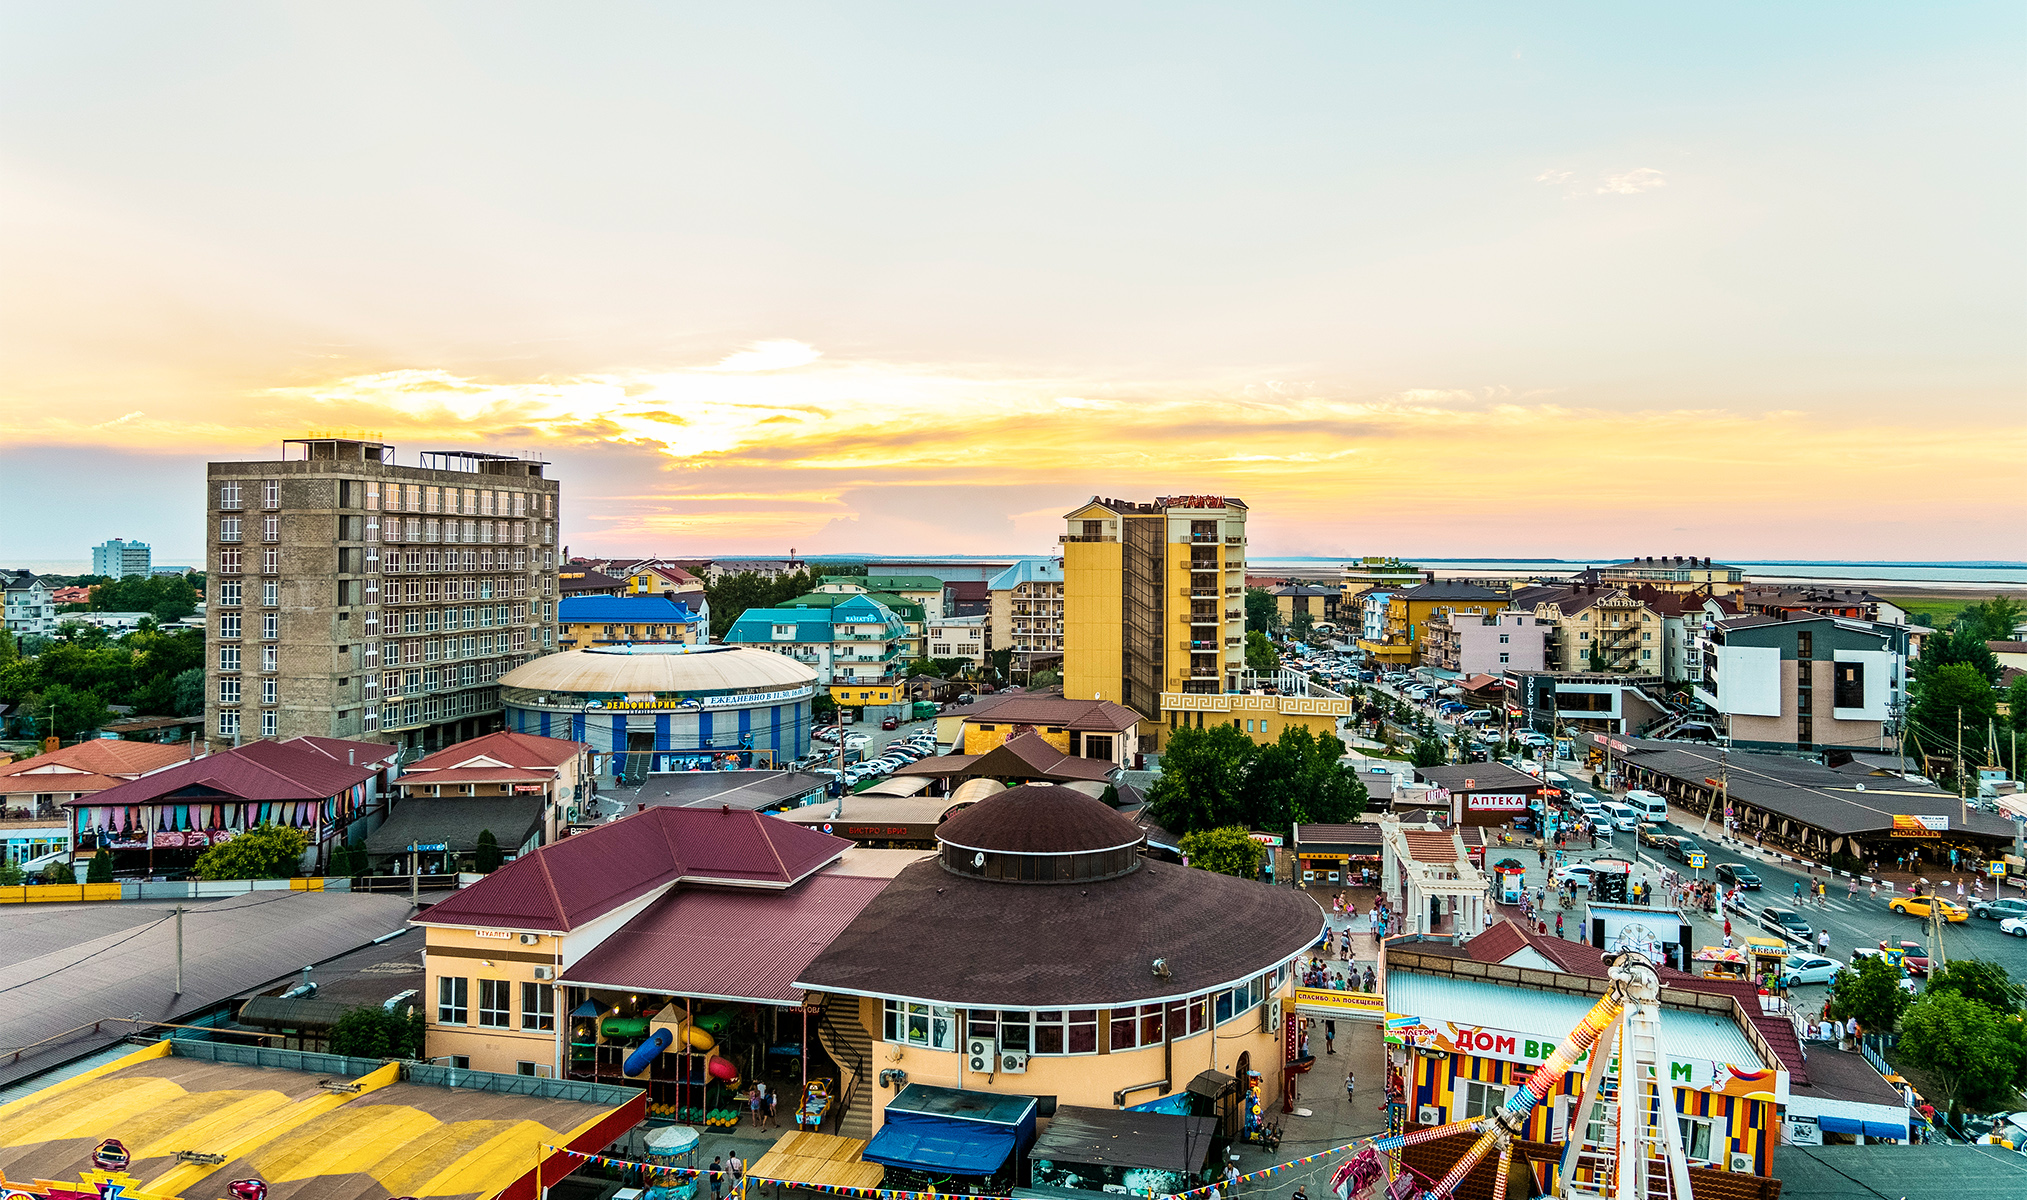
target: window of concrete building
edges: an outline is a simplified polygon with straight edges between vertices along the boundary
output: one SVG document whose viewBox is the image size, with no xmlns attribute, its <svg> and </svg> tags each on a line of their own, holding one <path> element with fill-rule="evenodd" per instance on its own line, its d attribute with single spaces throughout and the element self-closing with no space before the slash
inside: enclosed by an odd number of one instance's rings
<svg viewBox="0 0 2027 1200">
<path fill-rule="evenodd" d="M 1865 708 L 1864 667 L 1863 663 L 1835 663 L 1833 677 L 1833 706 L 1837 708 Z"/>
<path fill-rule="evenodd" d="M 1799 631 L 1797 635 L 1797 657 L 1804 660 L 1813 658 L 1813 634 L 1809 631 Z"/>
<path fill-rule="evenodd" d="M 441 976 L 439 980 L 439 991 L 437 1023 L 464 1025 L 468 1019 L 468 979 L 463 977 Z"/>
<path fill-rule="evenodd" d="M 235 517 L 220 518 L 220 540 L 226 542 L 237 542 L 241 540 L 242 519 Z"/>
<path fill-rule="evenodd" d="M 240 713 L 235 709 L 220 710 L 218 732 L 220 736 L 229 738 L 237 735 L 240 730 Z"/>
<path fill-rule="evenodd" d="M 261 647 L 261 671 L 271 672 L 278 669 L 278 647 L 273 645 L 266 645 Z"/>
<path fill-rule="evenodd" d="M 262 480 L 262 508 L 267 509 L 279 509 L 281 502 L 281 483 L 276 479 Z"/>
<path fill-rule="evenodd" d="M 276 737 L 278 733 L 278 714 L 272 710 L 265 710 L 260 713 L 260 736 L 266 738 Z"/>
<path fill-rule="evenodd" d="M 262 551 L 262 573 L 271 575 L 278 573 L 280 560 L 280 553 L 278 549 L 269 548 Z"/>
<path fill-rule="evenodd" d="M 236 480 L 220 484 L 220 497 L 219 508 L 224 509 L 238 509 L 242 506 L 241 491 L 241 486 Z"/>
</svg>

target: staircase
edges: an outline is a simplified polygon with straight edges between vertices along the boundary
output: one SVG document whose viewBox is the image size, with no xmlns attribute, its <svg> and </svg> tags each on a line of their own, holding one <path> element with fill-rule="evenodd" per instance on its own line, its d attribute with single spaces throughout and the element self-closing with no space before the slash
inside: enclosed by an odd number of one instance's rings
<svg viewBox="0 0 2027 1200">
<path fill-rule="evenodd" d="M 828 996 L 817 1029 L 818 1040 L 840 1069 L 836 1102 L 838 1106 L 835 1131 L 838 1135 L 864 1141 L 871 1139 L 870 1097 L 868 1089 L 873 1085 L 867 1076 L 873 1059 L 872 1040 L 859 1019 L 859 998 L 850 996 Z"/>
</svg>

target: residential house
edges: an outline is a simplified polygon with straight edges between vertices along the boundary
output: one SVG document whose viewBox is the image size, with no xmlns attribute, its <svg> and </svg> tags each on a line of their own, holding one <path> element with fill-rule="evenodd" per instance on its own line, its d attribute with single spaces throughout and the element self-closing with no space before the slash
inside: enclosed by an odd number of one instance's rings
<svg viewBox="0 0 2027 1200">
<path fill-rule="evenodd" d="M 1842 617 L 1900 625 L 1907 623 L 1905 610 L 1867 591 L 1810 585 L 1748 585 L 1733 597 L 1746 614 L 1790 617 L 1801 614 Z"/>
<path fill-rule="evenodd" d="M 512 856 L 558 840 L 578 814 L 594 777 L 589 743 L 503 730 L 448 747 L 408 765 L 393 785 L 398 799 L 388 820 L 365 840 L 368 853 L 376 857 L 400 857 L 412 846 L 442 846 L 440 853 L 468 856 L 476 849 L 479 832 L 490 831 L 505 855 Z"/>
<path fill-rule="evenodd" d="M 754 574 L 766 579 L 774 579 L 804 570 L 810 565 L 806 561 L 794 556 L 792 549 L 790 557 L 785 559 L 737 560 L 710 560 L 708 578 L 715 582 L 728 576 L 742 574 Z"/>
<path fill-rule="evenodd" d="M 932 618 L 927 624 L 928 657 L 935 659 L 960 658 L 981 667 L 985 664 L 988 631 L 986 615 L 963 617 Z"/>
<path fill-rule="evenodd" d="M 118 872 L 187 871 L 205 849 L 265 823 L 300 829 L 308 844 L 298 868 L 303 874 L 321 872 L 338 845 L 361 842 L 385 818 L 387 789 L 401 750 L 391 745 L 306 736 L 283 741 L 258 741 L 176 764 L 59 805 L 71 813 L 78 850 L 111 850 Z"/>
<path fill-rule="evenodd" d="M 668 595 L 639 594 L 623 596 L 567 595 L 559 603 L 559 649 L 567 650 L 596 645 L 637 643 L 698 644 L 708 642 L 708 618 Z"/>
<path fill-rule="evenodd" d="M 160 745 L 98 737 L 0 766 L 0 834 L 5 860 L 17 863 L 31 862 L 59 852 L 73 852 L 72 819 L 62 806 L 89 797 L 125 782 L 189 760 L 192 751 L 184 745 Z"/>
<path fill-rule="evenodd" d="M 1375 586 L 1356 593 L 1340 601 L 1341 608 L 1356 625 L 1355 632 L 1359 642 L 1381 643 L 1385 640 L 1388 611 L 1394 591 L 1384 586 Z"/>
<path fill-rule="evenodd" d="M 1392 592 L 1387 601 L 1386 625 L 1383 637 L 1378 639 L 1361 639 L 1360 646 L 1374 662 L 1396 666 L 1421 664 L 1424 660 L 1421 644 L 1429 619 L 1439 611 L 1454 611 L 1488 613 L 1506 606 L 1507 594 L 1504 589 L 1467 580 L 1438 580 L 1430 579 L 1416 586 Z"/>
<path fill-rule="evenodd" d="M 901 620 L 905 630 L 902 642 L 902 659 L 915 660 L 928 657 L 927 619 L 930 609 L 921 602 L 893 593 L 866 589 L 860 577 L 832 577 L 826 579 L 818 591 L 787 601 L 782 607 L 805 605 L 831 605 L 851 596 L 864 596 L 883 606 Z M 941 611 L 940 581 L 935 592 L 937 613 Z M 924 589 L 917 587 L 915 591 L 918 596 L 924 594 Z"/>
<path fill-rule="evenodd" d="M 1367 556 L 1359 560 L 1347 563 L 1342 567 L 1340 590 L 1346 599 L 1376 587 L 1388 591 L 1405 589 L 1424 581 L 1424 573 L 1420 567 L 1389 556 Z"/>
<path fill-rule="evenodd" d="M 1012 650 L 1011 670 L 1018 672 L 1033 671 L 1035 658 L 1059 659 L 1063 649 L 1063 568 L 1061 559 L 1027 558 L 996 574 L 987 584 L 991 595 L 990 648 Z"/>
<path fill-rule="evenodd" d="M 1513 590 L 1513 606 L 1531 610 L 1544 630 L 1546 671 L 1637 674 L 1662 677 L 1665 664 L 1665 631 L 1662 616 L 1651 606 L 1620 588 L 1581 583 L 1525 586 Z"/>
<path fill-rule="evenodd" d="M 650 563 L 634 568 L 627 577 L 627 594 L 633 596 L 661 596 L 679 603 L 702 619 L 704 629 L 708 631 L 710 619 L 709 604 L 703 579 L 681 567 Z"/>
<path fill-rule="evenodd" d="M 740 614 L 725 634 L 725 643 L 770 650 L 811 666 L 838 706 L 868 718 L 903 715 L 904 700 L 898 688 L 910 634 L 901 617 L 876 597 L 859 594 L 818 594 L 803 597 L 777 608 L 751 608 Z"/>
<path fill-rule="evenodd" d="M 91 597 L 91 588 L 87 586 L 66 586 L 54 589 L 50 594 L 51 601 L 60 608 L 71 605 L 89 604 Z"/>
<path fill-rule="evenodd" d="M 1596 586 L 1628 588 L 1642 584 L 1673 591 L 1729 595 L 1744 588 L 1742 568 L 1712 562 L 1709 558 L 1661 556 L 1635 559 L 1585 570 L 1572 577 L 1572 581 Z"/>
<path fill-rule="evenodd" d="M 628 581 L 605 573 L 580 560 L 571 560 L 559 570 L 559 593 L 564 596 L 617 596 L 627 593 Z"/>
<path fill-rule="evenodd" d="M 1510 670 L 1540 671 L 1543 667 L 1545 648 L 1537 618 L 1523 609 L 1506 609 L 1487 614 L 1474 605 L 1463 610 L 1439 609 L 1427 622 L 1428 641 L 1424 651 L 1425 664 L 1462 675 L 1495 674 Z"/>
<path fill-rule="evenodd" d="M 0 570 L 0 589 L 4 589 L 4 628 L 16 635 L 52 635 L 56 628 L 56 606 L 50 589 L 34 573 L 23 570 Z"/>
<path fill-rule="evenodd" d="M 1140 748 L 1136 731 L 1140 719 L 1134 711 L 1112 702 L 1014 694 L 964 717 L 954 752 L 977 757 L 1023 733 L 1034 733 L 1059 752 L 1073 757 L 1097 759 L 1132 768 Z"/>
<path fill-rule="evenodd" d="M 1274 599 L 1282 627 L 1291 629 L 1295 627 L 1298 614 L 1304 616 L 1310 624 L 1335 624 L 1338 620 L 1342 594 L 1339 589 L 1309 584 L 1285 584 L 1268 589 Z"/>
<path fill-rule="evenodd" d="M 1906 702 L 1907 626 L 1837 617 L 1797 616 L 1788 619 L 1751 614 L 1716 622 L 1702 648 L 1702 675 L 1694 690 L 1697 700 L 1726 719 L 1732 746 L 1743 749 L 1811 754 L 1828 747 L 1876 749 L 1893 744 L 1890 728 Z"/>
</svg>

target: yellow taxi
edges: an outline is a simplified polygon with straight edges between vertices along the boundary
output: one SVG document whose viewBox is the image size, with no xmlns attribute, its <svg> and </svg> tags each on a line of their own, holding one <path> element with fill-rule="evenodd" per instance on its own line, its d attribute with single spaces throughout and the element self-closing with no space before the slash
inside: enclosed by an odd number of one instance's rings
<svg viewBox="0 0 2027 1200">
<path fill-rule="evenodd" d="M 1889 902 L 1889 910 L 1925 919 L 1931 918 L 1931 905 L 1939 905 L 1943 919 L 1951 924 L 1969 920 L 1969 911 L 1948 900 L 1932 896 L 1899 897 Z"/>
</svg>

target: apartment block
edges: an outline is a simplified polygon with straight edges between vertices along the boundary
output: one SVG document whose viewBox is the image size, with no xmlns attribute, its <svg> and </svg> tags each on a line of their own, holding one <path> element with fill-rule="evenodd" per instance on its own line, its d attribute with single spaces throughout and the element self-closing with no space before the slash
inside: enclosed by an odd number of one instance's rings
<svg viewBox="0 0 2027 1200">
<path fill-rule="evenodd" d="M 1642 584 L 1662 589 L 1683 592 L 1697 591 L 1720 596 L 1729 595 L 1744 588 L 1742 568 L 1715 563 L 1709 558 L 1662 556 L 1630 559 L 1622 562 L 1588 569 L 1574 577 L 1576 582 L 1608 587 L 1630 588 Z"/>
<path fill-rule="evenodd" d="M 1023 560 L 994 575 L 988 583 L 990 598 L 989 649 L 1012 649 L 1011 670 L 1024 673 L 1042 669 L 1037 660 L 1050 665 L 1061 659 L 1064 648 L 1064 575 L 1062 559 L 1031 558 Z"/>
<path fill-rule="evenodd" d="M 114 538 L 92 548 L 92 574 L 118 579 L 131 575 L 149 576 L 152 572 L 151 547 L 145 543 Z"/>
<path fill-rule="evenodd" d="M 1542 671 L 1545 651 L 1542 629 L 1533 615 L 1519 610 L 1505 610 L 1489 614 L 1481 611 L 1455 611 L 1444 609 L 1433 615 L 1427 623 L 1428 638 L 1424 648 L 1424 663 L 1463 675 L 1494 674 L 1510 671 Z"/>
<path fill-rule="evenodd" d="M 1513 591 L 1512 606 L 1531 611 L 1543 628 L 1546 648 L 1545 669 L 1552 671 L 1665 675 L 1667 642 L 1664 618 L 1653 606 L 1619 588 L 1579 583 L 1519 587 Z"/>
<path fill-rule="evenodd" d="M 1734 748 L 1811 754 L 1827 747 L 1891 749 L 1893 724 L 1906 703 L 1907 626 L 1837 617 L 1749 615 L 1716 622 L 1700 647 L 1702 675 L 1694 691 L 1697 700 L 1724 718 Z"/>
<path fill-rule="evenodd" d="M 748 608 L 737 617 L 723 639 L 726 644 L 751 646 L 784 655 L 816 669 L 818 682 L 828 687 L 834 703 L 864 719 L 898 715 L 905 700 L 899 686 L 911 636 L 904 620 L 879 598 L 864 593 L 817 593 L 806 595 L 777 608 Z"/>
<path fill-rule="evenodd" d="M 214 741 L 321 736 L 389 743 L 419 755 L 502 727 L 497 677 L 556 646 L 558 485 L 535 459 L 466 451 L 423 452 L 414 466 L 398 465 L 394 446 L 365 439 L 314 436 L 285 440 L 280 461 L 212 462 L 207 469 L 208 638 L 206 727 Z"/>
</svg>

